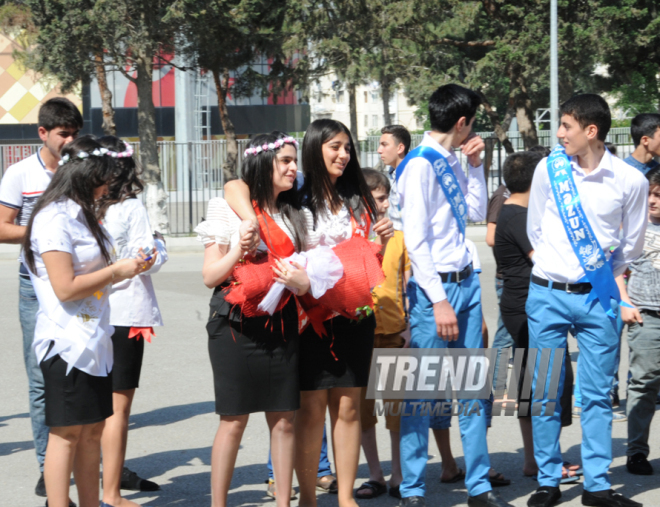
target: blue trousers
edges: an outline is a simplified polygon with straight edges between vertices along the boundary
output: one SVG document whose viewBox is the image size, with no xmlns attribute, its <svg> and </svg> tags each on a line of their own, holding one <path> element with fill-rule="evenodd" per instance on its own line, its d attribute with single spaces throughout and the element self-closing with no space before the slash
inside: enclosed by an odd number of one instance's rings
<svg viewBox="0 0 660 507">
<path fill-rule="evenodd" d="M 612 460 L 612 411 L 610 391 L 617 362 L 617 354 L 619 347 L 619 335 L 617 323 L 608 317 L 598 301 L 586 302 L 589 295 L 568 293 L 531 283 L 526 309 L 529 320 L 529 348 L 566 348 L 569 328 L 574 325 L 580 350 L 580 358 L 578 362 L 578 375 L 582 397 L 581 423 L 583 436 L 581 450 L 585 490 L 593 492 L 611 489 L 607 471 Z M 562 475 L 562 460 L 559 439 L 561 428 L 560 415 L 562 406 L 557 402 L 552 415 L 545 415 L 545 407 L 548 401 L 544 392 L 541 415 L 532 417 L 535 459 L 539 468 L 538 481 L 540 486 L 558 486 Z M 562 393 L 564 380 L 563 366 L 558 391 Z M 537 386 L 538 362 L 533 383 L 534 392 Z M 612 308 L 618 317 L 618 305 L 612 301 Z M 550 367 L 545 385 L 550 385 Z"/>
<path fill-rule="evenodd" d="M 322 446 L 319 463 L 318 473 L 317 477 L 321 478 L 332 474 L 331 467 L 328 457 L 327 438 L 325 424 L 324 429 L 323 435 Z M 268 462 L 267 465 L 268 469 L 269 479 L 274 480 L 274 473 L 272 463 L 271 454 L 269 450 Z"/>
<path fill-rule="evenodd" d="M 30 280 L 19 277 L 19 316 L 23 337 L 23 348 L 24 360 L 28 379 L 29 399 L 29 408 L 34 444 L 40 471 L 43 472 L 44 462 L 49 433 L 49 429 L 45 423 L 45 396 L 43 375 L 38 363 L 36 355 L 32 347 L 35 332 L 36 316 L 39 305 L 33 286 Z"/>
<path fill-rule="evenodd" d="M 413 277 L 408 284 L 408 295 L 410 299 L 411 348 L 483 348 L 482 335 L 482 326 L 481 291 L 478 276 L 474 274 L 460 283 L 448 283 L 443 285 L 449 302 L 456 312 L 459 329 L 459 339 L 451 343 L 438 338 L 433 311 L 433 306 L 422 289 L 418 287 Z M 414 496 L 425 496 L 425 475 L 428 456 L 428 447 L 430 415 L 402 415 L 400 448 L 403 480 L 399 489 L 403 498 Z M 486 413 L 484 400 L 459 400 L 464 403 L 478 403 L 480 415 L 474 414 L 470 416 L 460 415 L 459 420 L 466 467 L 466 477 L 465 481 L 470 497 L 492 490 L 488 477 L 490 466 L 486 437 Z M 411 409 L 407 408 L 406 413 L 412 413 Z"/>
</svg>

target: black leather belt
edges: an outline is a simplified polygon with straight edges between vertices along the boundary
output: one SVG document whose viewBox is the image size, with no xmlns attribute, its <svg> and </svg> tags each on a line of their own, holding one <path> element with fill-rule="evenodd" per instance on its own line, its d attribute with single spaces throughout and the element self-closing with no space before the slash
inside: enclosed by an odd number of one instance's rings
<svg viewBox="0 0 660 507">
<path fill-rule="evenodd" d="M 464 268 L 460 271 L 444 273 L 439 273 L 443 283 L 459 283 L 464 280 L 468 278 L 473 272 L 473 266 L 471 262 Z"/>
<path fill-rule="evenodd" d="M 645 309 L 639 309 L 640 313 L 647 314 L 652 316 L 658 318 L 660 317 L 660 311 L 651 310 Z"/>
<path fill-rule="evenodd" d="M 534 275 L 531 276 L 531 281 L 536 284 L 545 287 L 549 287 L 552 289 L 563 291 L 568 293 L 572 293 L 583 294 L 591 292 L 593 286 L 589 283 L 578 283 L 572 284 L 566 283 L 552 282 L 546 279 Z"/>
</svg>

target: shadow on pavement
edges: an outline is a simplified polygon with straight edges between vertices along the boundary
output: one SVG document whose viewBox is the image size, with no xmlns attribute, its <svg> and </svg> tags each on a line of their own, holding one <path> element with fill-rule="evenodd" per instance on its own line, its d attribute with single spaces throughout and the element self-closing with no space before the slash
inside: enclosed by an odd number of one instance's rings
<svg viewBox="0 0 660 507">
<path fill-rule="evenodd" d="M 215 405 L 212 400 L 207 402 L 200 402 L 183 405 L 168 406 L 147 412 L 131 415 L 129 426 L 130 430 L 149 426 L 162 426 L 182 421 L 203 414 L 214 413 L 215 409 Z"/>
<path fill-rule="evenodd" d="M 34 443 L 31 439 L 30 441 L 16 442 L 0 443 L 0 456 L 6 456 L 20 452 L 28 450 L 34 449 Z"/>
</svg>

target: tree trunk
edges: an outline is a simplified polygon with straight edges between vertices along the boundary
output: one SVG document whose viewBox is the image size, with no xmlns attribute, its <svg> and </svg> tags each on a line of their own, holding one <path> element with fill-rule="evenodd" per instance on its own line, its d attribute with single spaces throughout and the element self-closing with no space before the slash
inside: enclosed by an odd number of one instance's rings
<svg viewBox="0 0 660 507">
<path fill-rule="evenodd" d="M 140 139 L 140 159 L 143 169 L 142 178 L 145 184 L 146 204 L 150 222 L 152 228 L 164 234 L 169 233 L 169 223 L 167 209 L 167 194 L 162 183 L 158 157 L 157 136 L 155 118 L 155 109 L 153 101 L 152 77 L 153 73 L 153 58 L 151 53 L 145 54 L 146 52 L 139 55 L 136 61 L 137 73 L 138 117 L 138 131 Z"/>
<path fill-rule="evenodd" d="M 98 52 L 95 56 L 96 75 L 100 93 L 102 100 L 102 112 L 103 120 L 102 127 L 105 134 L 107 135 L 116 136 L 116 127 L 114 119 L 114 110 L 112 104 L 112 93 L 108 87 L 104 63 L 103 54 Z"/>
<path fill-rule="evenodd" d="M 515 108 L 518 127 L 521 136 L 526 150 L 539 144 L 533 113 L 531 107 L 531 100 L 528 94 L 523 77 L 519 74 L 516 80 L 510 84 L 515 87 L 513 102 Z"/>
<path fill-rule="evenodd" d="M 356 94 L 356 85 L 351 83 L 347 85 L 349 97 L 349 105 L 350 125 L 350 129 L 356 149 L 356 151 L 359 143 L 358 138 L 358 124 L 357 117 Z"/>
<path fill-rule="evenodd" d="M 234 126 L 229 116 L 226 101 L 226 96 L 228 91 L 229 75 L 229 71 L 226 67 L 223 71 L 222 81 L 217 69 L 212 71 L 214 81 L 218 98 L 218 108 L 221 122 L 226 139 L 227 149 L 227 157 L 223 169 L 226 181 L 237 178 L 238 152 L 238 144 L 236 138 Z"/>
<path fill-rule="evenodd" d="M 387 73 L 383 72 L 381 79 L 381 84 L 382 98 L 384 117 L 384 121 L 385 127 L 392 124 L 389 106 L 390 96 L 390 85 L 389 78 Z"/>
<path fill-rule="evenodd" d="M 494 131 L 499 140 L 502 144 L 507 154 L 511 154 L 515 151 L 509 139 L 508 138 L 506 129 L 500 122 L 497 112 L 494 110 L 484 94 L 479 91 L 479 94 L 481 98 L 484 109 L 491 122 Z"/>
</svg>

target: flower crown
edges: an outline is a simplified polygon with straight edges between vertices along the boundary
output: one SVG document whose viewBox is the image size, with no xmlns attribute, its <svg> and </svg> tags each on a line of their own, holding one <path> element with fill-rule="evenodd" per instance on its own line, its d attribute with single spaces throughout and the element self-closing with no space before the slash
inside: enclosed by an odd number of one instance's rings
<svg viewBox="0 0 660 507">
<path fill-rule="evenodd" d="M 279 139 L 272 143 L 264 143 L 263 145 L 254 147 L 247 148 L 244 152 L 244 156 L 256 155 L 264 151 L 272 151 L 276 150 L 280 148 L 285 144 L 289 144 L 293 145 L 298 149 L 298 143 L 292 136 L 289 136 Z"/>
<path fill-rule="evenodd" d="M 124 151 L 120 152 L 113 151 L 106 148 L 98 148 L 93 150 L 92 152 L 80 151 L 75 157 L 80 159 L 84 159 L 93 156 L 99 157 L 104 156 L 109 156 L 113 158 L 127 158 L 133 156 L 134 152 L 133 148 L 130 144 L 123 142 L 126 148 Z M 70 154 L 65 154 L 59 162 L 59 165 L 62 165 L 70 160 Z"/>
</svg>

